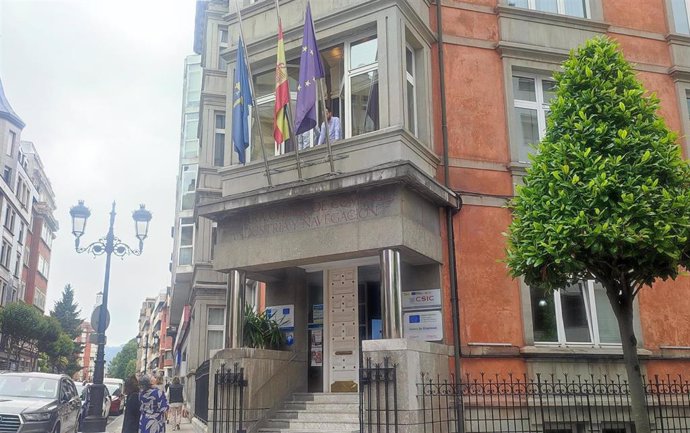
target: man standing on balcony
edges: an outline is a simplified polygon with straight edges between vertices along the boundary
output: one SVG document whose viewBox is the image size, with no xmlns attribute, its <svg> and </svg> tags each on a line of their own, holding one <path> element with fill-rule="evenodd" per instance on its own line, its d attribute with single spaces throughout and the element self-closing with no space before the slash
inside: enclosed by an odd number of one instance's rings
<svg viewBox="0 0 690 433">
<path fill-rule="evenodd" d="M 328 125 L 328 133 L 331 144 L 332 143 L 341 139 L 341 123 L 339 118 L 332 115 L 331 109 L 326 109 L 326 114 Z M 325 122 L 323 122 L 321 126 L 320 131 L 318 142 L 318 145 L 324 144 L 326 141 L 326 133 Z"/>
</svg>

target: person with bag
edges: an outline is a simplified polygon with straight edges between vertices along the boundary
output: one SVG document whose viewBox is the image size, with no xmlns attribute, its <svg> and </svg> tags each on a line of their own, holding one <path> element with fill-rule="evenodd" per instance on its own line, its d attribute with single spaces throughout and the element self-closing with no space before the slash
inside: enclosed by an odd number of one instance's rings
<svg viewBox="0 0 690 433">
<path fill-rule="evenodd" d="M 141 407 L 140 428 L 139 433 L 165 433 L 166 429 L 165 414 L 169 407 L 167 399 L 164 392 L 160 390 L 150 376 L 144 375 L 139 381 L 141 388 L 140 399 Z"/>
<path fill-rule="evenodd" d="M 135 376 L 131 376 L 125 383 L 124 388 L 124 392 L 126 396 L 125 408 L 123 420 L 122 433 L 139 433 L 140 411 L 139 388 L 139 384 Z"/>
<path fill-rule="evenodd" d="M 180 382 L 179 377 L 174 377 L 172 383 L 168 387 L 168 399 L 170 407 L 169 419 L 173 426 L 173 430 L 180 430 L 180 421 L 182 413 L 182 409 L 184 404 L 183 390 L 183 386 Z"/>
</svg>

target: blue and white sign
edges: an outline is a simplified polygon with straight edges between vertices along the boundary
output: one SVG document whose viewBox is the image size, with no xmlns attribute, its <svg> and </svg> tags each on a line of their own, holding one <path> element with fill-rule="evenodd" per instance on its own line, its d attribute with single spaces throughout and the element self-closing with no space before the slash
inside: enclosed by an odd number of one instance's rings
<svg viewBox="0 0 690 433">
<path fill-rule="evenodd" d="M 271 306 L 266 308 L 266 313 L 274 320 L 278 323 L 281 330 L 290 330 L 294 329 L 294 305 L 281 305 L 277 306 Z"/>
<path fill-rule="evenodd" d="M 441 310 L 434 310 L 432 311 L 420 311 L 408 312 L 404 314 L 404 327 L 403 331 L 405 339 L 424 341 L 438 341 L 443 339 L 443 320 Z"/>
</svg>

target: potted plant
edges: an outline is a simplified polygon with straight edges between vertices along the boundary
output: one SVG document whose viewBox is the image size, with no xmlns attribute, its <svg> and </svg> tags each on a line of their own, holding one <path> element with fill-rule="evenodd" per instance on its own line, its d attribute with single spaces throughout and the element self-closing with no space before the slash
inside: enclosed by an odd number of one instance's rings
<svg viewBox="0 0 690 433">
<path fill-rule="evenodd" d="M 266 311 L 259 313 L 255 312 L 251 306 L 247 306 L 245 310 L 244 337 L 244 343 L 246 347 L 275 350 L 280 350 L 284 343 L 285 338 L 280 329 L 280 324 L 271 317 Z"/>
</svg>

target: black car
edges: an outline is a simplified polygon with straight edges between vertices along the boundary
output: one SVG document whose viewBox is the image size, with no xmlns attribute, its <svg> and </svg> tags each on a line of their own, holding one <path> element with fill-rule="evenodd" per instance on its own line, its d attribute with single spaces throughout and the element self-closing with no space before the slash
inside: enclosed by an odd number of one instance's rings
<svg viewBox="0 0 690 433">
<path fill-rule="evenodd" d="M 81 402 L 74 383 L 68 376 L 64 375 L 40 373 L 2 373 L 0 377 L 0 432 L 35 433 L 76 433 L 78 428 L 78 419 Z"/>
</svg>

